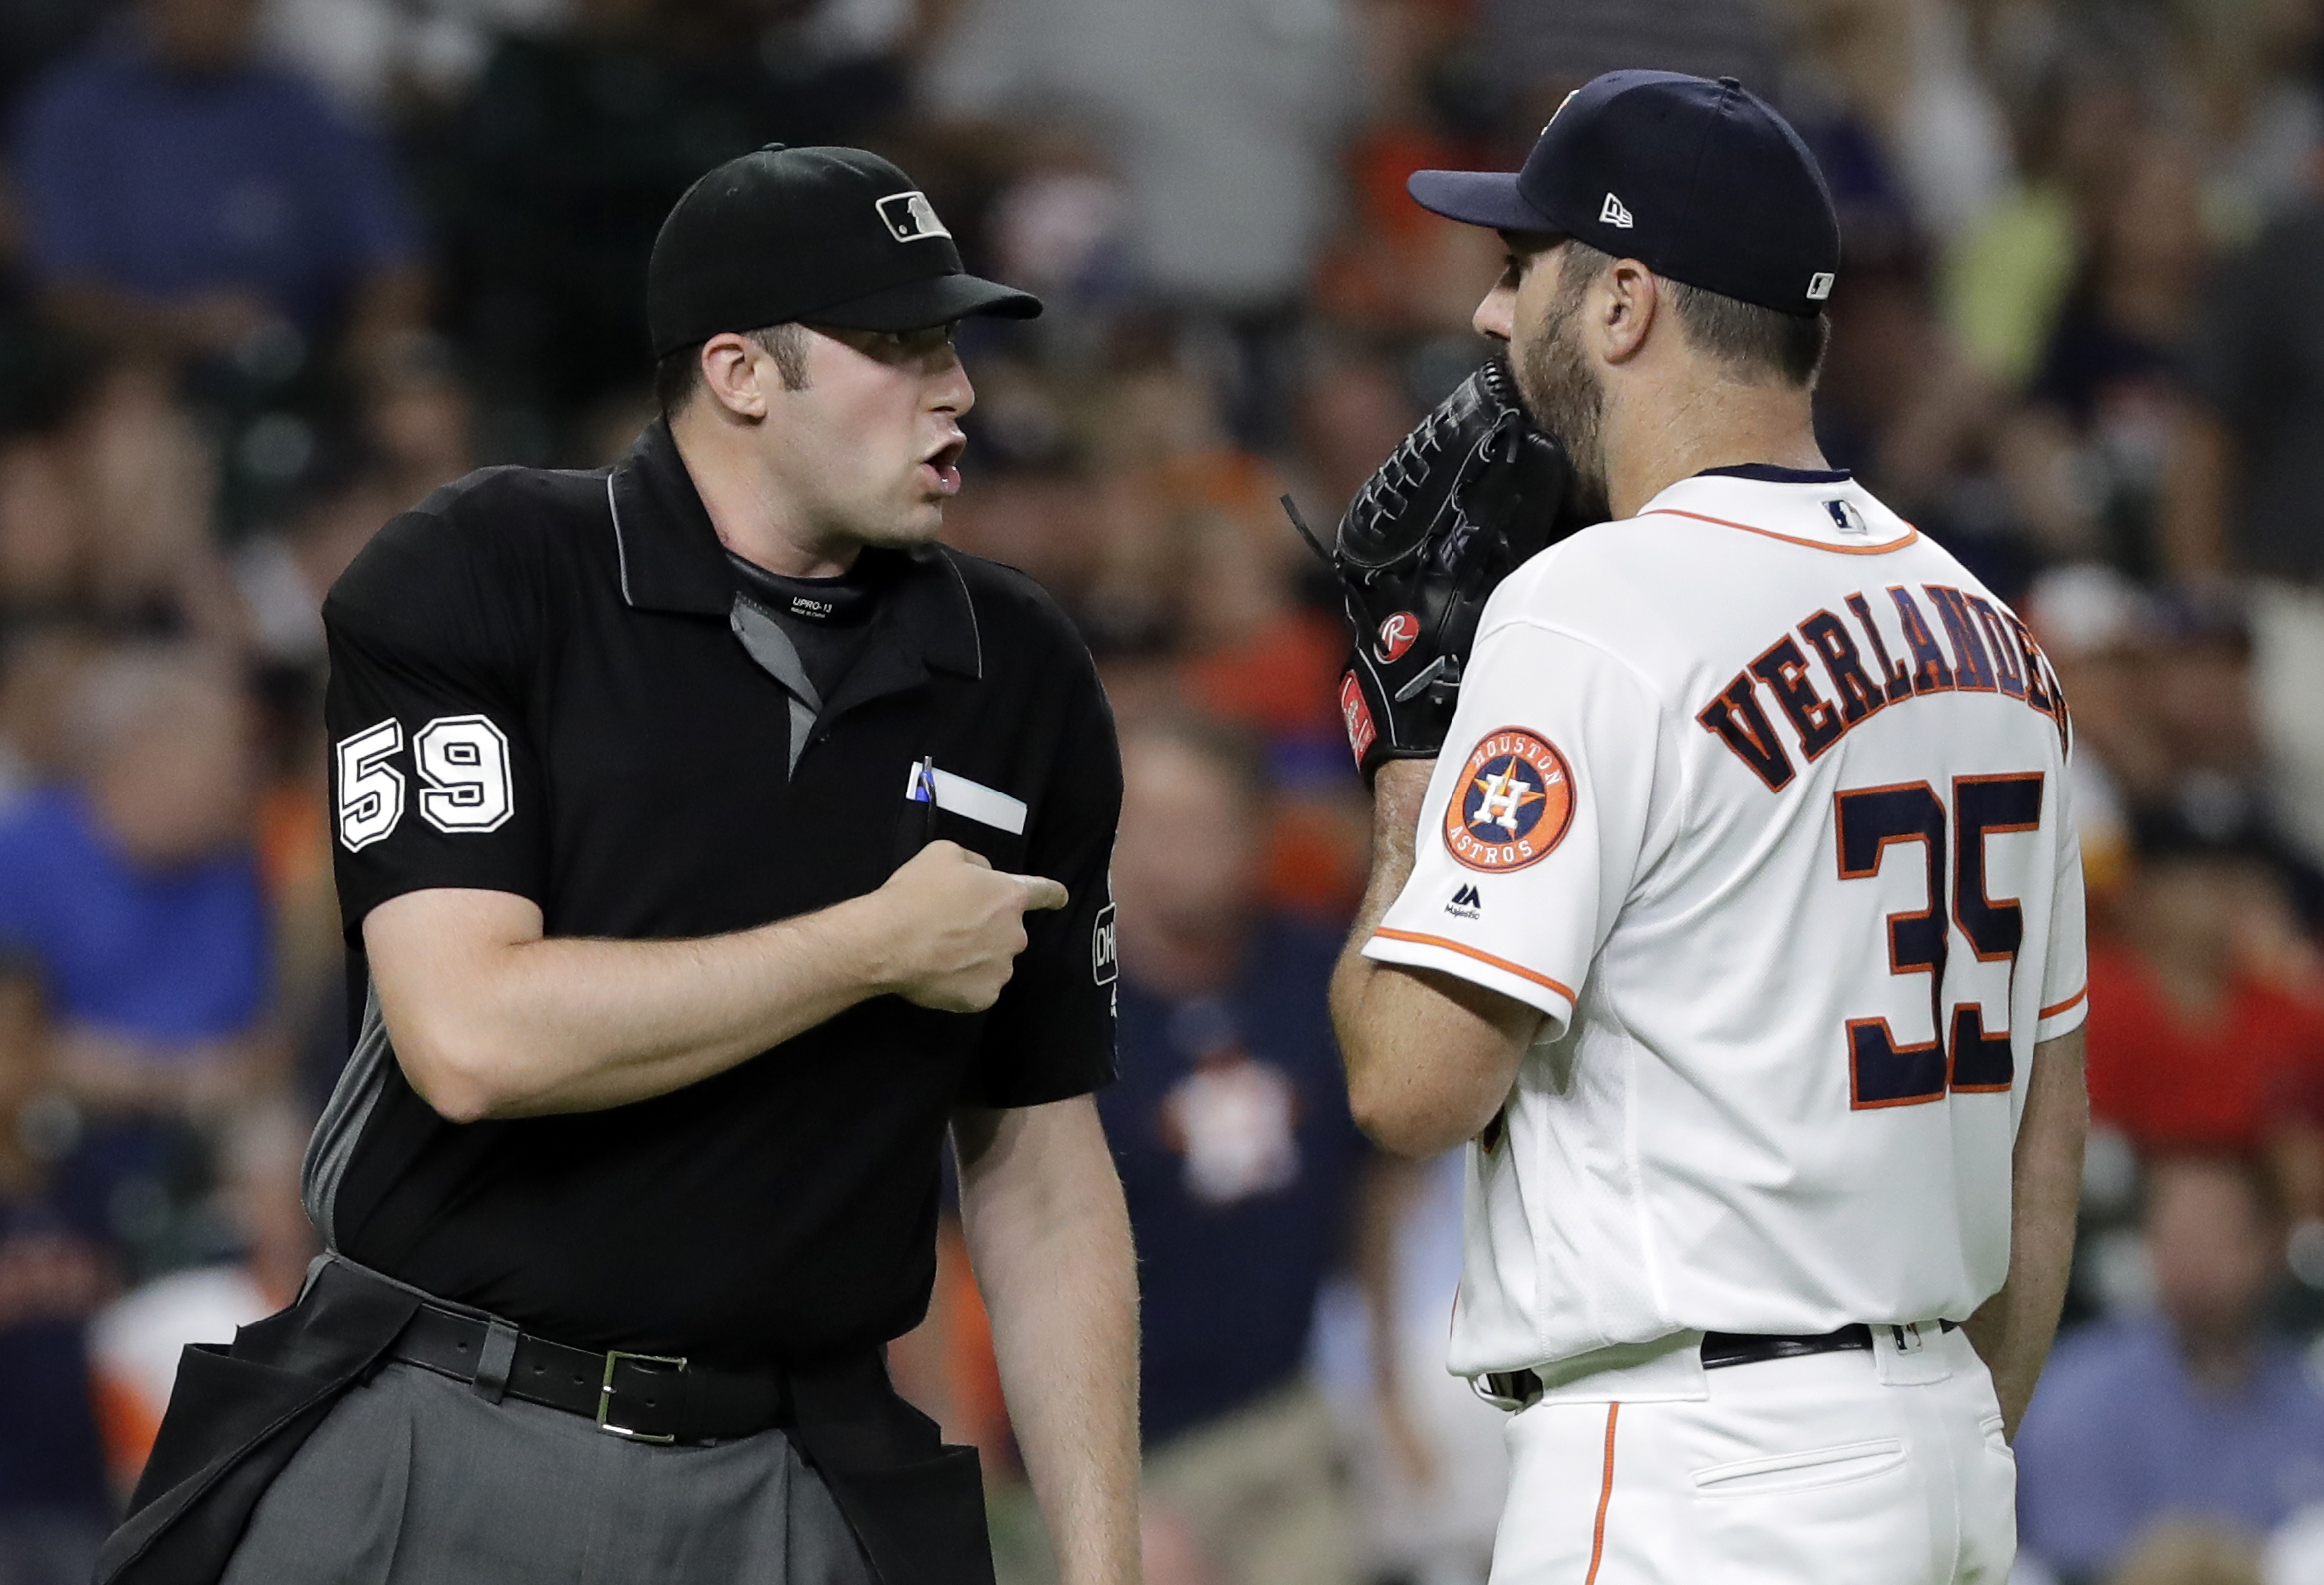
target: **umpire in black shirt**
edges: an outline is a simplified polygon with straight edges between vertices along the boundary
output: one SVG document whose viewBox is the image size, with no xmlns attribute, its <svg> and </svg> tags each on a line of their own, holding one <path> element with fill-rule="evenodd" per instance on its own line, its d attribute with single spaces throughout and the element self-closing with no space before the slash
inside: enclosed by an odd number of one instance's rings
<svg viewBox="0 0 2324 1585">
<path fill-rule="evenodd" d="M 1113 1074 L 1112 929 L 1107 873 L 1121 793 L 1114 733 L 1089 657 L 1053 605 L 1021 574 L 936 545 L 973 394 L 949 335 L 963 315 L 1037 313 L 1035 299 L 965 274 L 948 232 L 902 171 L 859 150 L 769 148 L 711 171 L 672 210 L 648 271 L 665 414 L 610 471 L 487 470 L 439 492 L 383 529 L 328 598 L 337 877 L 363 1015 L 352 1058 L 308 1154 L 306 1202 L 329 1247 L 298 1306 L 243 1331 L 231 1350 L 189 1350 L 153 1461 L 100 1574 L 127 1581 L 728 1582 L 912 1585 L 990 1580 L 974 1454 L 950 1449 L 888 1388 L 880 1350 L 925 1311 L 946 1128 L 1015 1423 L 1069 1583 L 1135 1579 L 1135 1307 L 1127 1222 L 1090 1093 Z"/>
</svg>

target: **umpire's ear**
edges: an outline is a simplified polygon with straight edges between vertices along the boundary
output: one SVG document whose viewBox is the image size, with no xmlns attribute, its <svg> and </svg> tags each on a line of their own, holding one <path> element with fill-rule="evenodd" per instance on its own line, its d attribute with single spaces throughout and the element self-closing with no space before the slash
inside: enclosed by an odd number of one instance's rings
<svg viewBox="0 0 2324 1585">
<path fill-rule="evenodd" d="M 735 418 L 756 422 L 767 418 L 771 409 L 770 392 L 784 383 L 774 357 L 751 338 L 735 332 L 723 332 L 706 340 L 696 353 L 701 380 L 709 397 Z"/>
</svg>

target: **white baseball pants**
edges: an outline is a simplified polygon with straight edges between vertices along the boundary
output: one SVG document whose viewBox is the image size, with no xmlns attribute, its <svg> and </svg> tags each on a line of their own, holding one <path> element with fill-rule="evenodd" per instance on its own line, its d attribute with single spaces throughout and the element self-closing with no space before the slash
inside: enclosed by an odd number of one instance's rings
<svg viewBox="0 0 2324 1585">
<path fill-rule="evenodd" d="M 1687 1396 L 1649 1389 L 1643 1400 L 1592 1399 L 1591 1382 L 1573 1382 L 1510 1419 L 1511 1484 L 1496 1543 L 1490 1585 L 2005 1585 L 2015 1553 L 2015 1467 L 1989 1374 L 1963 1335 L 1929 1323 L 1913 1328 L 1872 1327 L 1876 1347 L 1704 1370 L 1694 1358 Z"/>
</svg>

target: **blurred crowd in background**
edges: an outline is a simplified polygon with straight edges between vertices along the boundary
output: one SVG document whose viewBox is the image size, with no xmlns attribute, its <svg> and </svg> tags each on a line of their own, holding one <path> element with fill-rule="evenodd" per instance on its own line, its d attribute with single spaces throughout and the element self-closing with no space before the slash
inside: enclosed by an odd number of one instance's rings
<svg viewBox="0 0 2324 1585">
<path fill-rule="evenodd" d="M 0 0 L 0 1585 L 77 1581 L 148 1448 L 182 1342 L 217 1337 L 293 1297 L 313 1241 L 295 1198 L 301 1143 L 346 1051 L 346 998 L 326 821 L 319 598 L 371 532 L 430 489 L 488 462 L 602 466 L 651 418 L 642 263 L 660 217 L 697 173 L 765 142 L 868 144 L 915 174 L 977 268 L 1045 296 L 1039 322 L 962 327 L 979 403 L 949 538 L 1036 574 L 1084 627 L 1122 723 L 1128 791 L 1117 862 L 1124 1079 L 1102 1098 L 1142 1249 L 1149 1578 L 1160 1585 L 1481 1582 L 1501 1493 L 1499 1417 L 1440 1367 L 1459 1254 L 1457 1162 L 1389 1163 L 1348 1122 L 1322 992 L 1364 866 L 1368 807 L 1334 718 L 1339 617 L 1276 497 L 1325 526 L 1411 423 L 1484 356 L 1467 316 L 1498 268 L 1498 242 L 1410 206 L 1402 179 L 1417 166 L 1512 167 L 1567 89 L 1616 65 L 1732 74 L 1782 107 L 1818 152 L 1844 219 L 1846 254 L 1817 413 L 1825 451 L 1957 554 L 2035 626 L 2073 703 L 2093 937 L 2089 1067 L 2097 1121 L 2068 1328 L 2019 1441 L 2024 1581 L 2180 1585 L 2324 1582 L 2324 5 L 2315 0 Z M 1012 1450 L 972 1282 L 952 1234 L 929 1323 L 893 1350 L 899 1379 L 987 1460 L 1003 1579 L 1042 1581 L 1045 1549 Z"/>
</svg>

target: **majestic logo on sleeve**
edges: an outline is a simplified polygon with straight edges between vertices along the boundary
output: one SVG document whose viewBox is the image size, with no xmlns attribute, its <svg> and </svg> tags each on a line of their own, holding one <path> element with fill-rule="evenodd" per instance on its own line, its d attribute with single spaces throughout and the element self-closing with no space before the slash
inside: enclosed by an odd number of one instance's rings
<svg viewBox="0 0 2324 1585">
<path fill-rule="evenodd" d="M 1572 820 L 1573 801 L 1570 772 L 1560 752 L 1543 738 L 1519 728 L 1502 728 L 1486 736 L 1471 753 L 1455 785 L 1445 815 L 1443 837 L 1450 854 L 1461 864 L 1479 871 L 1502 872 L 1523 868 L 1547 856 L 1561 842 Z"/>
</svg>

